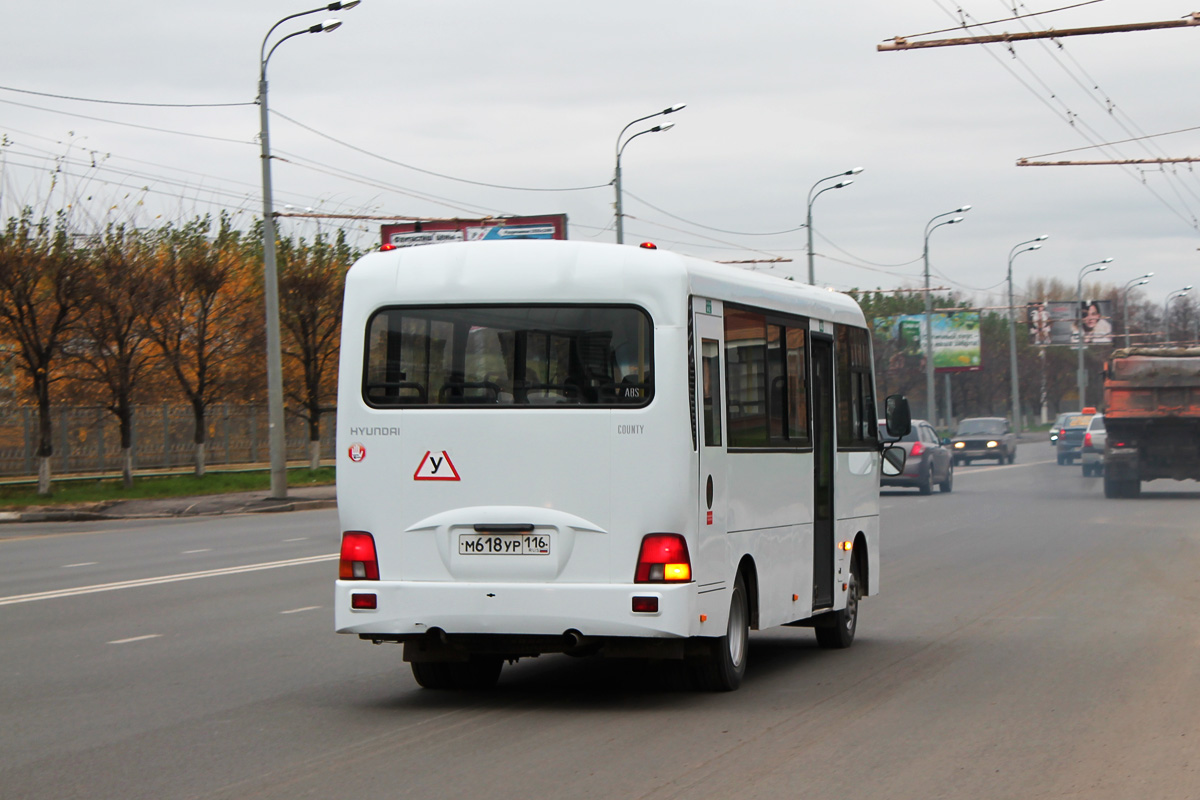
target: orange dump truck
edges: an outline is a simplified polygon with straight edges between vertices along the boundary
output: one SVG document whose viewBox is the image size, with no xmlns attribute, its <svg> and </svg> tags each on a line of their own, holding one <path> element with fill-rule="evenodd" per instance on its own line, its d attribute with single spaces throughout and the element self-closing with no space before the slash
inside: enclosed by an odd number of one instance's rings
<svg viewBox="0 0 1200 800">
<path fill-rule="evenodd" d="M 1115 351 L 1105 369 L 1105 417 L 1107 436 L 1104 458 L 1104 484 L 1106 497 L 1137 497 L 1140 493 L 1141 481 L 1169 478 L 1176 480 L 1200 480 L 1200 347 L 1182 348 L 1134 347 Z"/>
</svg>

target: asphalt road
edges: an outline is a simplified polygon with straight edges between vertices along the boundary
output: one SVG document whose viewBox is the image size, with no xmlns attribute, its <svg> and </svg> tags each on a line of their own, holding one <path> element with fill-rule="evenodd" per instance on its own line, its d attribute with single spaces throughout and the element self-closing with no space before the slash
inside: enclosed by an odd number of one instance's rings
<svg viewBox="0 0 1200 800">
<path fill-rule="evenodd" d="M 130 522 L 52 523 L 6 528 L 0 547 L 0 798 L 502 798 L 841 797 L 864 798 L 1188 798 L 1200 792 L 1200 484 L 1148 483 L 1139 500 L 1105 500 L 1098 478 L 1083 478 L 1079 467 L 1057 467 L 1047 444 L 1026 444 L 1014 465 L 960 467 L 952 494 L 884 491 L 883 593 L 864 601 L 857 643 L 849 651 L 819 651 L 808 629 L 754 632 L 746 681 L 736 694 L 697 694 L 681 689 L 673 667 L 549 656 L 507 667 L 496 690 L 481 694 L 436 693 L 417 689 L 398 649 L 332 634 L 331 596 L 338 536 L 335 511 Z"/>
</svg>

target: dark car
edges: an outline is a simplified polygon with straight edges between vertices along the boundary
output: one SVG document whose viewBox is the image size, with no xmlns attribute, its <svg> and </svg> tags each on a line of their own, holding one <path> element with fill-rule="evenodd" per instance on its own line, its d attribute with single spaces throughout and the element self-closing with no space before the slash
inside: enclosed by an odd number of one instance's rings
<svg viewBox="0 0 1200 800">
<path fill-rule="evenodd" d="M 925 420 L 913 420 L 909 434 L 901 438 L 896 444 L 908 453 L 904 472 L 898 475 L 881 477 L 881 486 L 917 487 L 921 494 L 930 494 L 935 482 L 942 492 L 951 492 L 953 483 L 953 459 L 948 448 L 940 441 L 933 427 Z M 883 420 L 879 422 L 881 432 L 887 431 Z"/>
<path fill-rule="evenodd" d="M 1060 435 L 1061 430 L 1068 418 L 1080 412 L 1065 412 L 1058 415 L 1053 424 L 1049 430 L 1049 439 L 1052 445 L 1057 445 L 1057 441 Z"/>
<path fill-rule="evenodd" d="M 1059 437 L 1056 444 L 1057 456 L 1058 465 L 1070 464 L 1081 457 L 1084 437 L 1088 427 L 1096 412 L 1096 408 L 1085 408 L 1078 414 L 1068 415 L 1059 433 Z"/>
<path fill-rule="evenodd" d="M 955 435 L 950 442 L 955 463 L 970 464 L 973 459 L 995 459 L 1000 463 L 1014 463 L 1016 454 L 1016 438 L 1007 419 L 1000 417 L 982 417 L 961 420 Z"/>
</svg>

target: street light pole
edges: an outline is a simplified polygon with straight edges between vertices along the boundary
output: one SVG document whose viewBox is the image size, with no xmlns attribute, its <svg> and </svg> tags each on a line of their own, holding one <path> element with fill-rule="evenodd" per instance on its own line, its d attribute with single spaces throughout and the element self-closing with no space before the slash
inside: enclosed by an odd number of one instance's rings
<svg viewBox="0 0 1200 800">
<path fill-rule="evenodd" d="M 1016 324 L 1013 285 L 1013 271 L 1012 267 L 1015 257 L 1021 253 L 1041 249 L 1041 244 L 1036 244 L 1049 239 L 1048 235 L 1042 235 L 1032 240 L 1020 243 L 1011 250 L 1008 259 L 1007 281 L 1008 290 L 1011 388 L 1012 392 L 1012 415 L 1015 432 L 1019 435 L 1022 430 L 1022 423 L 1020 411 L 1018 365 L 1015 328 Z M 1025 245 L 1031 245 L 1021 249 Z"/>
<path fill-rule="evenodd" d="M 1193 285 L 1188 285 L 1180 289 L 1169 293 L 1164 303 L 1164 343 L 1170 342 L 1169 331 L 1169 304 L 1173 298 L 1185 296 L 1191 291 Z"/>
<path fill-rule="evenodd" d="M 807 215 L 806 219 L 807 241 L 808 285 L 815 285 L 812 207 L 816 197 L 828 190 L 844 188 L 854 183 L 854 180 L 841 181 L 835 185 L 826 187 L 814 194 L 814 190 L 823 182 L 841 177 L 859 174 L 863 171 L 863 167 L 856 167 L 844 172 L 818 180 L 809 190 L 807 202 Z"/>
<path fill-rule="evenodd" d="M 1107 265 L 1114 260 L 1110 257 L 1098 262 L 1094 262 L 1083 267 L 1078 276 L 1077 283 L 1076 308 L 1076 327 L 1078 364 L 1077 369 L 1077 385 L 1080 408 L 1086 407 L 1086 375 L 1084 365 L 1084 337 L 1082 321 L 1082 278 L 1087 274 L 1107 269 Z"/>
<path fill-rule="evenodd" d="M 341 26 L 340 21 L 330 20 L 283 37 L 267 51 L 268 40 L 281 24 L 295 18 L 318 12 L 351 9 L 362 0 L 352 0 L 346 3 L 334 2 L 322 7 L 290 15 L 275 23 L 264 38 L 260 50 L 259 102 L 263 213 L 263 254 L 268 396 L 268 439 L 270 459 L 271 498 L 285 500 L 287 495 L 285 418 L 276 247 L 276 231 L 273 207 L 269 137 L 267 68 L 270 57 L 283 42 L 302 34 L 330 32 Z"/>
<path fill-rule="evenodd" d="M 687 104 L 677 104 L 660 111 L 634 120 L 627 124 L 621 131 L 617 138 L 615 149 L 616 159 L 614 179 L 615 197 L 615 214 L 616 242 L 622 245 L 624 240 L 623 227 L 623 210 L 621 156 L 625 147 L 634 139 L 644 134 L 668 131 L 674 124 L 658 125 L 630 136 L 628 139 L 624 139 L 625 133 L 633 126 L 640 122 L 656 117 L 674 113 L 685 108 Z"/>
<path fill-rule="evenodd" d="M 927 413 L 930 423 L 936 425 L 937 421 L 934 373 L 934 358 L 932 328 L 932 308 L 929 251 L 929 239 L 933 230 L 944 225 L 956 224 L 964 220 L 960 216 L 940 223 L 932 224 L 938 219 L 970 210 L 971 205 L 965 205 L 953 211 L 937 215 L 930 219 L 925 228 L 923 254 L 924 267 L 925 345 Z"/>
<path fill-rule="evenodd" d="M 1128 282 L 1123 289 L 1122 298 L 1123 321 L 1125 345 L 1126 350 L 1130 347 L 1129 314 L 1128 316 L 1128 295 L 1130 290 L 1134 287 L 1147 284 L 1149 280 L 1154 274 L 1154 272 L 1149 272 L 1144 275 L 1134 279 Z"/>
</svg>

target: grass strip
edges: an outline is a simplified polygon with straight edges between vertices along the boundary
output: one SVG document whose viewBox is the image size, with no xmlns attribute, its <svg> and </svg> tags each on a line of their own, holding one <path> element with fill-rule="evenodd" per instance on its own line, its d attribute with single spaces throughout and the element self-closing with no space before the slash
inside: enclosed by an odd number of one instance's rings
<svg viewBox="0 0 1200 800">
<path fill-rule="evenodd" d="M 24 484 L 0 487 L 0 508 L 9 509 L 54 505 L 115 502 L 124 500 L 180 497 L 270 490 L 270 470 L 249 471 L 208 472 L 203 478 L 185 475 L 135 477 L 132 489 L 125 489 L 120 478 L 104 478 L 90 481 L 78 480 L 55 482 L 52 486 L 52 495 L 39 497 L 35 486 Z M 335 468 L 323 467 L 317 470 L 301 469 L 290 469 L 287 475 L 288 486 L 293 488 L 307 486 L 335 484 Z"/>
</svg>

